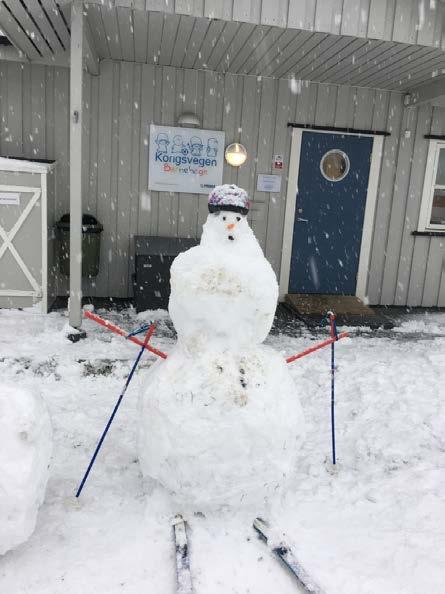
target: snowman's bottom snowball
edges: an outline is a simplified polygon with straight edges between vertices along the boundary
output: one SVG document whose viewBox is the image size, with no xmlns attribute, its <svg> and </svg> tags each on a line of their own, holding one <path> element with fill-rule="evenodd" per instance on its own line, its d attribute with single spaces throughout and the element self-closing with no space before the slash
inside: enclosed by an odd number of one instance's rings
<svg viewBox="0 0 445 594">
<path fill-rule="evenodd" d="M 33 394 L 30 390 L 11 384 L 2 383 L 0 394 L 0 554 L 7 552 L 27 540 L 34 530 L 39 507 L 43 501 L 48 477 L 48 469 L 52 447 L 52 435 L 50 421 L 45 405 L 39 395 Z"/>
<path fill-rule="evenodd" d="M 139 454 L 143 474 L 155 479 L 169 491 L 178 505 L 200 511 L 221 506 L 260 505 L 270 502 L 285 489 L 295 472 L 304 432 L 304 423 L 297 390 L 283 357 L 269 347 L 259 346 L 243 352 L 201 352 L 194 357 L 189 355 L 177 345 L 166 361 L 157 363 L 149 374 L 140 403 Z"/>
</svg>

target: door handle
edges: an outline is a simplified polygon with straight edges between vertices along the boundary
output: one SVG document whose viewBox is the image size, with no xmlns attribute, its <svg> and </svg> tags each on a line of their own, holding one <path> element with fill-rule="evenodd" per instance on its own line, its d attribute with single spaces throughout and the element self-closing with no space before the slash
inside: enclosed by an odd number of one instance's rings
<svg viewBox="0 0 445 594">
<path fill-rule="evenodd" d="M 308 219 L 303 218 L 301 217 L 297 217 L 297 222 L 303 222 L 308 223 Z"/>
</svg>

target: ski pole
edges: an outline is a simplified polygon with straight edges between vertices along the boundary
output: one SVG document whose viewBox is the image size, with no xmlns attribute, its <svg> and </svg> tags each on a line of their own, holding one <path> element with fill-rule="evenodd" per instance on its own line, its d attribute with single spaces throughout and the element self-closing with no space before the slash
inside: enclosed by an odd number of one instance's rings
<svg viewBox="0 0 445 594">
<path fill-rule="evenodd" d="M 120 395 L 106 426 L 100 438 L 90 462 L 81 482 L 76 493 L 76 498 L 79 497 L 92 468 L 103 443 L 120 405 L 137 367 L 148 342 L 150 339 L 155 329 L 155 324 L 152 324 L 147 333 L 141 348 L 130 372 L 128 376 L 122 392 Z"/>
<path fill-rule="evenodd" d="M 134 336 L 129 336 L 128 333 L 116 325 L 89 311 L 84 311 L 84 316 L 93 321 L 113 332 L 119 335 L 140 346 L 142 346 L 144 343 Z M 155 348 L 148 344 L 143 347 L 159 357 L 166 359 L 167 355 L 163 352 Z"/>
<path fill-rule="evenodd" d="M 335 343 L 338 339 L 338 337 L 335 319 L 335 315 L 331 310 L 327 315 L 329 316 L 331 336 L 332 341 L 331 344 L 331 430 L 332 452 L 332 459 L 334 466 L 336 463 L 336 453 L 335 430 Z"/>
<path fill-rule="evenodd" d="M 332 337 L 322 342 L 317 344 L 312 347 L 310 347 L 303 351 L 286 359 L 286 363 L 291 363 L 322 348 L 329 345 L 336 341 L 350 336 L 348 332 L 343 332 L 339 334 L 338 333 L 337 337 L 332 338 Z"/>
</svg>

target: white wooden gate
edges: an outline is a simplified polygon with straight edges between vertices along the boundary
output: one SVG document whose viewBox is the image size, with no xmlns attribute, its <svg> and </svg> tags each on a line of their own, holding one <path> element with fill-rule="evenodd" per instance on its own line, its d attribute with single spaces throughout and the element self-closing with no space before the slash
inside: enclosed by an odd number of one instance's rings
<svg viewBox="0 0 445 594">
<path fill-rule="evenodd" d="M 0 297 L 31 297 L 33 302 L 44 297 L 43 276 L 43 255 L 42 236 L 41 232 L 44 217 L 46 222 L 45 208 L 42 202 L 42 189 L 38 187 L 7 185 L 0 185 Z M 8 195 L 15 198 L 19 194 L 19 201 L 8 200 Z M 36 226 L 35 218 L 39 218 Z"/>
</svg>

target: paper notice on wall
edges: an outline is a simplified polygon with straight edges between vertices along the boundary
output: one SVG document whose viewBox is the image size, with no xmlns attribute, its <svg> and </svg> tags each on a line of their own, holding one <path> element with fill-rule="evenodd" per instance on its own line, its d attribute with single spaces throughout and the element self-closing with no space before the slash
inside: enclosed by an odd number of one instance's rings
<svg viewBox="0 0 445 594">
<path fill-rule="evenodd" d="M 149 175 L 149 189 L 153 190 L 173 192 L 208 194 L 215 186 L 222 184 L 225 142 L 225 133 L 221 131 L 166 126 L 150 125 Z"/>
<path fill-rule="evenodd" d="M 0 205 L 16 205 L 14 206 L 20 205 L 20 193 L 10 192 L 0 192 Z"/>
<path fill-rule="evenodd" d="M 279 193 L 281 190 L 281 181 L 282 177 L 280 175 L 266 174 L 259 174 L 257 181 L 257 191 L 262 192 Z"/>
</svg>

